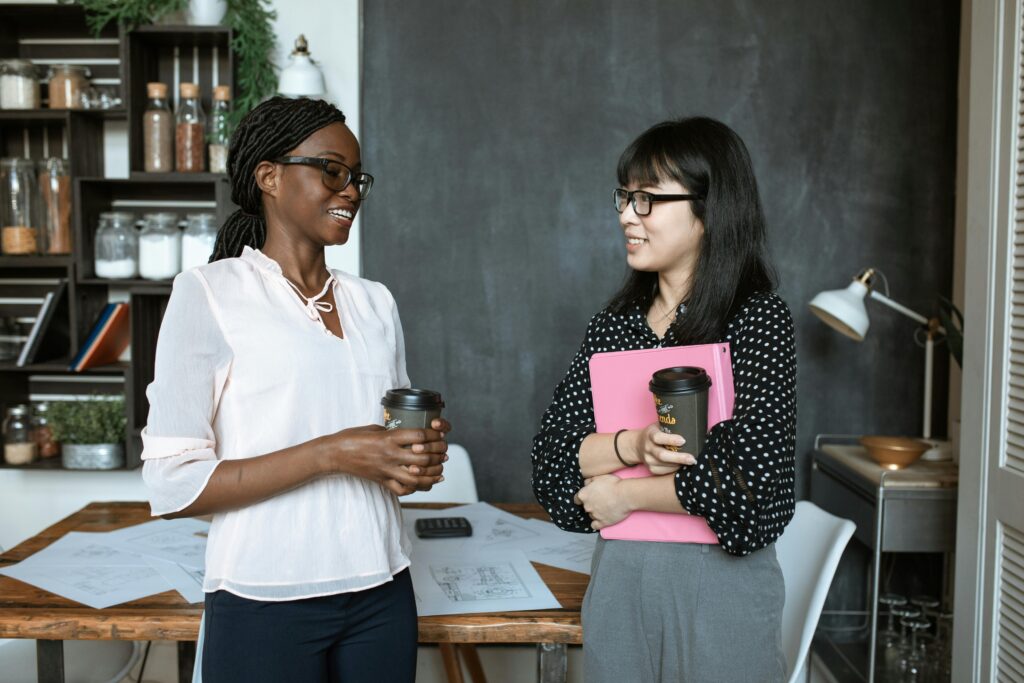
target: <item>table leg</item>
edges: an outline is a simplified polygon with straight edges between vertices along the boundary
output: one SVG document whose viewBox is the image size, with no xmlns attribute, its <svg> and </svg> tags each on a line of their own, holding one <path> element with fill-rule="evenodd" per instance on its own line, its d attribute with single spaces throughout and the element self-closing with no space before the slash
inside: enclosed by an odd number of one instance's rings
<svg viewBox="0 0 1024 683">
<path fill-rule="evenodd" d="M 563 643 L 538 643 L 537 648 L 538 655 L 537 678 L 538 683 L 565 683 L 567 678 L 567 646 Z"/>
<path fill-rule="evenodd" d="M 64 683 L 65 679 L 63 640 L 37 640 L 37 680 L 41 683 Z"/>
<path fill-rule="evenodd" d="M 880 589 L 882 545 L 883 539 L 885 499 L 884 498 L 884 474 L 877 492 L 877 506 L 876 511 L 872 571 L 872 589 L 868 599 L 872 601 L 869 607 L 870 620 L 868 662 L 868 683 L 874 683 L 877 661 L 878 604 Z"/>
<path fill-rule="evenodd" d="M 189 641 L 179 641 L 177 657 L 178 663 L 178 679 L 179 683 L 191 683 L 196 655 L 196 643 Z"/>
</svg>

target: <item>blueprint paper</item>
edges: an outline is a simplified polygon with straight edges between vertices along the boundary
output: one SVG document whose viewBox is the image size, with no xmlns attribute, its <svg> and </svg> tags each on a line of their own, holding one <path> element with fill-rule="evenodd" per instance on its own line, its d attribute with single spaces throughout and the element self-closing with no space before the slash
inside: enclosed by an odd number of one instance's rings
<svg viewBox="0 0 1024 683">
<path fill-rule="evenodd" d="M 454 614 L 556 609 L 561 607 L 523 553 L 519 552 L 462 552 L 457 555 L 422 552 L 410 566 L 419 616 Z"/>
<path fill-rule="evenodd" d="M 170 588 L 164 578 L 158 572 L 140 562 L 139 566 L 57 565 L 24 562 L 0 569 L 0 573 L 88 606 L 99 609 L 164 592 Z"/>
<path fill-rule="evenodd" d="M 187 567 L 187 566 L 150 557 L 143 557 L 144 562 L 156 571 L 163 577 L 167 584 L 180 594 L 185 600 L 192 604 L 205 602 L 205 594 L 203 590 L 204 570 Z"/>
<path fill-rule="evenodd" d="M 107 533 L 105 542 L 123 550 L 172 562 L 196 569 L 205 567 L 205 552 L 209 523 L 189 518 L 170 520 L 159 520 L 128 527 Z"/>
</svg>

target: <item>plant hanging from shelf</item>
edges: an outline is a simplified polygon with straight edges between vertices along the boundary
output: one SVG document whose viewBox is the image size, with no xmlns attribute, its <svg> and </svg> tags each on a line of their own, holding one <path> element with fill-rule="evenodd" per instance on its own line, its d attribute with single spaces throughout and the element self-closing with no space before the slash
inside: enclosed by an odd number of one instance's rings
<svg viewBox="0 0 1024 683">
<path fill-rule="evenodd" d="M 275 46 L 275 36 L 272 25 L 277 13 L 269 7 L 270 0 L 227 0 L 227 12 L 222 23 L 233 30 L 232 48 L 237 56 L 237 81 L 232 123 L 236 123 L 247 112 L 276 91 L 277 79 L 271 59 Z M 189 0 L 59 0 L 64 4 L 77 4 L 85 10 L 89 27 L 97 37 L 105 27 L 113 22 L 129 31 L 141 25 L 154 23 L 169 15 L 188 9 Z"/>
</svg>

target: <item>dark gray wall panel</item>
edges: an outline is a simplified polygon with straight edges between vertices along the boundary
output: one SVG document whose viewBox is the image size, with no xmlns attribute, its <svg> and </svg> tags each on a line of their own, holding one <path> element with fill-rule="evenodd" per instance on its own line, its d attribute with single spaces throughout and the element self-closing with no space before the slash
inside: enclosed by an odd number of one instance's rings
<svg viewBox="0 0 1024 683">
<path fill-rule="evenodd" d="M 362 209 L 364 275 L 385 282 L 396 296 L 405 327 L 410 373 L 415 384 L 444 391 L 457 442 L 465 444 L 474 458 L 481 497 L 496 501 L 531 500 L 529 450 L 540 417 L 580 341 L 587 321 L 609 298 L 625 275 L 624 247 L 610 200 L 616 159 L 627 143 L 649 125 L 673 116 L 704 114 L 722 119 L 737 130 L 750 147 L 766 208 L 772 251 L 798 329 L 800 488 L 805 487 L 808 450 L 816 432 L 916 434 L 920 428 L 923 351 L 913 344 L 914 323 L 876 304 L 869 304 L 873 330 L 860 346 L 832 332 L 810 315 L 805 304 L 820 289 L 841 287 L 863 265 L 878 265 L 889 275 L 893 297 L 918 310 L 931 311 L 935 296 L 951 290 L 959 6 L 955 1 L 826 0 L 641 2 L 526 0 L 485 2 L 376 0 L 364 3 L 363 152 L 365 167 L 378 177 L 373 196 Z M 947 380 L 940 355 L 935 412 L 942 431 Z"/>
</svg>

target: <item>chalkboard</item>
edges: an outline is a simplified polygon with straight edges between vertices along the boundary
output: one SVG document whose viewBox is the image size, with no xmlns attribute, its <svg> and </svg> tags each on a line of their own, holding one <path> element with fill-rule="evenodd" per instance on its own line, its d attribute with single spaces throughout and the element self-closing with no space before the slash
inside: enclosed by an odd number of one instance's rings
<svg viewBox="0 0 1024 683">
<path fill-rule="evenodd" d="M 626 252 L 611 201 L 617 157 L 629 142 L 652 123 L 684 115 L 709 115 L 730 124 L 749 145 L 765 206 L 772 254 L 798 330 L 798 493 L 806 495 L 809 451 L 816 433 L 920 434 L 924 353 L 914 342 L 915 323 L 870 301 L 871 331 L 861 345 L 841 337 L 811 315 L 806 305 L 817 291 L 844 287 L 861 267 L 875 265 L 887 274 L 894 299 L 930 314 L 937 296 L 951 292 L 954 198 L 959 4 L 950 0 L 802 0 L 577 1 L 519 0 L 409 2 L 377 0 L 364 4 L 362 124 L 364 167 L 378 179 L 363 209 L 362 259 L 365 277 L 384 282 L 396 296 L 404 326 L 413 385 L 443 391 L 455 430 L 451 439 L 468 447 L 482 498 L 493 501 L 530 501 L 530 447 L 540 419 L 583 336 L 586 324 L 624 280 Z M 943 433 L 948 381 L 944 349 L 936 371 L 936 431 Z"/>
</svg>

